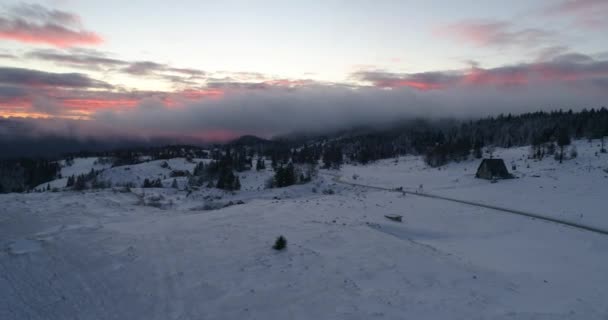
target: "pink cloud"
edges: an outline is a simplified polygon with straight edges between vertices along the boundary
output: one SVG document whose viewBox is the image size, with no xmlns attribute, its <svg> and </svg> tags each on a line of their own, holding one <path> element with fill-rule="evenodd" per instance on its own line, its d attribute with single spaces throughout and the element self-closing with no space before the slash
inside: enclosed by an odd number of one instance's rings
<svg viewBox="0 0 608 320">
<path fill-rule="evenodd" d="M 434 33 L 435 35 L 455 40 L 461 42 L 465 42 L 476 46 L 487 47 L 497 46 L 498 47 L 515 45 L 520 46 L 526 46 L 537 45 L 545 42 L 552 37 L 551 33 L 545 30 L 533 28 L 518 29 L 509 23 L 498 21 L 464 21 L 435 28 Z"/>
<path fill-rule="evenodd" d="M 4 17 L 0 16 L 0 39 L 15 41 L 34 44 L 45 44 L 60 47 L 70 47 L 80 45 L 96 45 L 103 42 L 102 37 L 96 33 L 82 29 L 80 21 L 80 17 L 74 14 L 57 10 L 50 10 L 38 5 L 23 5 L 10 8 L 6 13 Z"/>
<path fill-rule="evenodd" d="M 504 87 L 529 85 L 547 82 L 569 82 L 582 80 L 599 81 L 608 77 L 608 61 L 602 60 L 595 60 L 590 57 L 579 54 L 567 54 L 554 57 L 552 60 L 547 61 L 485 69 L 475 66 L 465 70 L 455 71 L 442 71 L 410 74 L 404 73 L 394 73 L 382 71 L 361 71 L 351 75 L 355 80 L 369 83 L 376 87 L 385 88 L 392 88 L 407 87 L 421 91 L 438 90 L 461 86 L 487 86 Z"/>
<path fill-rule="evenodd" d="M 221 90 L 215 89 L 187 89 L 177 93 L 179 96 L 187 99 L 194 100 L 198 100 L 209 97 L 220 97 L 225 93 Z"/>
<path fill-rule="evenodd" d="M 479 68 L 472 68 L 468 72 L 464 73 L 461 79 L 461 83 L 476 85 L 489 85 L 502 86 L 523 85 L 530 82 L 530 71 L 526 68 L 514 68 L 510 70 L 503 69 L 501 70 L 493 69 L 488 70 Z"/>
<path fill-rule="evenodd" d="M 100 97 L 98 98 L 81 99 L 75 98 L 71 98 L 65 99 L 61 101 L 61 105 L 69 109 L 75 110 L 88 111 L 95 111 L 103 109 L 114 109 L 129 108 L 134 107 L 138 105 L 140 101 L 136 99 L 109 99 Z"/>
</svg>

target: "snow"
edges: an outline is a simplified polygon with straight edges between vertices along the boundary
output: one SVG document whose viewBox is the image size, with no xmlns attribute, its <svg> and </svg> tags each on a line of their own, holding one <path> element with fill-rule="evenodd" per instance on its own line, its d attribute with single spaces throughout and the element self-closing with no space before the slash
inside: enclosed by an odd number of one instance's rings
<svg viewBox="0 0 608 320">
<path fill-rule="evenodd" d="M 341 173 L 344 181 L 388 187 L 404 187 L 404 190 L 417 191 L 477 202 L 531 212 L 584 224 L 592 225 L 608 229 L 608 215 L 606 211 L 606 190 L 608 190 L 608 154 L 598 153 L 597 141 L 589 142 L 584 140 L 573 142 L 578 152 L 578 158 L 566 160 L 561 165 L 552 157 L 547 157 L 540 161 L 528 159 L 529 147 L 496 150 L 495 157 L 504 159 L 508 169 L 517 179 L 494 182 L 474 178 L 480 160 L 470 160 L 459 163 L 452 163 L 440 168 L 431 168 L 426 166 L 421 157 L 409 156 L 399 158 L 397 162 L 393 159 L 379 161 L 367 166 L 345 166 Z M 516 165 L 516 170 L 512 170 L 512 165 Z"/>
<path fill-rule="evenodd" d="M 85 158 L 74 158 L 71 165 L 67 165 L 66 160 L 61 160 L 59 163 L 61 167 L 60 173 L 62 178 L 57 179 L 39 185 L 34 188 L 36 190 L 45 191 L 48 185 L 53 189 L 61 189 L 65 188 L 67 183 L 68 177 L 72 176 L 76 176 L 87 173 L 91 171 L 91 169 L 98 170 L 103 170 L 110 167 L 112 165 L 108 163 L 99 163 L 99 157 L 87 157 Z"/>
<path fill-rule="evenodd" d="M 9 253 L 17 255 L 19 254 L 23 254 L 37 251 L 41 249 L 41 245 L 38 241 L 27 239 L 18 239 L 10 243 L 9 243 L 7 248 Z"/>
<path fill-rule="evenodd" d="M 131 183 L 137 186 L 141 186 L 145 179 L 153 180 L 158 179 L 165 180 L 163 186 L 170 186 L 172 181 L 171 172 L 175 170 L 192 172 L 200 159 L 196 159 L 189 161 L 184 158 L 176 158 L 167 160 L 156 160 L 137 164 L 114 167 L 103 171 L 98 177 L 98 180 L 110 182 L 114 185 L 123 185 Z M 165 163 L 169 166 L 165 167 L 161 166 Z"/>
<path fill-rule="evenodd" d="M 110 167 L 112 163 L 99 163 L 99 157 L 87 157 L 85 158 L 73 158 L 73 164 L 68 166 L 66 165 L 66 161 L 62 161 L 61 175 L 64 177 L 75 176 L 88 173 L 92 169 L 96 170 L 96 171 L 105 169 Z"/>
<path fill-rule="evenodd" d="M 464 319 L 606 319 L 608 295 L 608 236 L 459 203 L 337 183 L 330 175 L 322 174 L 311 183 L 279 189 L 262 188 L 272 171 L 239 173 L 244 190 L 235 193 L 206 188 L 190 193 L 170 188 L 88 191 L 0 195 L 0 319 Z M 517 164 L 516 179 L 492 183 L 472 178 L 479 160 L 451 164 L 440 170 L 426 168 L 418 156 L 382 161 L 365 166 L 346 166 L 337 173 L 343 179 L 373 185 L 416 190 L 422 183 L 424 191 L 574 219 L 573 207 L 585 223 L 608 227 L 608 217 L 601 214 L 607 181 L 602 173 L 606 165 L 606 155 L 594 156 L 595 147 L 578 140 L 579 158 L 559 164 L 553 158 L 537 162 L 526 160 L 527 148 L 497 150 L 496 156 Z M 104 170 L 104 176 L 116 182 L 165 174 L 158 161 Z M 289 241 L 285 251 L 271 250 L 274 241 L 281 234 Z M 181 158 L 168 161 L 171 167 L 187 170 L 192 166 Z M 402 223 L 389 220 L 384 215 L 403 215 Z M 221 204 L 216 211 L 202 208 L 213 203 Z M 331 188 L 336 194 L 322 194 Z"/>
</svg>

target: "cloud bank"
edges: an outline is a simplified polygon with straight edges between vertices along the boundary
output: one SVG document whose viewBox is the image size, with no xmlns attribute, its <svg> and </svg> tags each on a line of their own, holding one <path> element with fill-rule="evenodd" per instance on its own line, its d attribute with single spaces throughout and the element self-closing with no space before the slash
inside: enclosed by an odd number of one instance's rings
<svg viewBox="0 0 608 320">
<path fill-rule="evenodd" d="M 31 4 L 22 4 L 17 6 L 7 8 L 4 13 L 0 13 L 0 39 L 12 40 L 25 43 L 40 44 L 45 44 L 57 47 L 69 47 L 77 45 L 96 45 L 103 42 L 102 36 L 82 28 L 79 16 L 68 12 L 48 9 L 39 5 Z"/>
<path fill-rule="evenodd" d="M 104 82 L 76 73 L 61 74 L 14 68 L 0 68 L 0 111 L 9 109 L 30 110 L 59 118 L 83 113 L 85 119 L 65 133 L 86 136 L 121 135 L 145 137 L 190 137 L 205 140 L 226 140 L 244 134 L 255 134 L 268 137 L 297 131 L 320 132 L 363 125 L 379 126 L 414 117 L 443 117 L 474 118 L 501 113 L 516 113 L 540 110 L 598 108 L 606 105 L 608 98 L 608 61 L 581 54 L 571 53 L 553 56 L 550 60 L 492 68 L 483 68 L 473 65 L 470 69 L 407 74 L 384 71 L 357 71 L 350 75 L 352 83 L 323 83 L 310 80 L 265 80 L 254 82 L 210 82 L 205 86 L 170 92 L 152 91 L 121 91 Z M 62 132 L 61 126 L 54 125 L 54 132 Z"/>
</svg>

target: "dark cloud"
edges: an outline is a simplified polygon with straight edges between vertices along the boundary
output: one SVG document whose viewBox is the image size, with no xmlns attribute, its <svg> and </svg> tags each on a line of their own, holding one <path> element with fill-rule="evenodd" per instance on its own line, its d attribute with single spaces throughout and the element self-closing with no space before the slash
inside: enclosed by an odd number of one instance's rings
<svg viewBox="0 0 608 320">
<path fill-rule="evenodd" d="M 76 26 L 80 24 L 80 18 L 76 15 L 68 12 L 57 10 L 49 9 L 37 4 L 22 4 L 9 8 L 8 12 L 14 16 L 50 23 L 71 26 Z"/>
<path fill-rule="evenodd" d="M 586 64 L 588 63 L 593 64 L 594 60 L 591 56 L 578 53 L 565 53 L 567 54 L 563 54 L 556 56 L 554 56 L 550 61 L 557 64 L 562 63 Z"/>
<path fill-rule="evenodd" d="M 191 76 L 205 76 L 206 74 L 207 73 L 201 70 L 189 68 L 168 68 L 167 71 L 175 73 L 183 74 Z"/>
<path fill-rule="evenodd" d="M 121 72 L 135 76 L 144 77 L 151 77 L 165 80 L 176 85 L 195 85 L 199 84 L 199 81 L 205 79 L 207 73 L 199 69 L 187 68 L 179 68 L 151 61 L 136 61 L 134 62 L 130 62 L 128 66 L 121 69 Z"/>
<path fill-rule="evenodd" d="M 112 89 L 111 85 L 102 81 L 93 79 L 83 74 L 77 73 L 54 73 L 35 70 L 18 68 L 0 67 L 0 84 L 16 85 L 30 87 L 51 87 L 74 88 L 95 88 Z"/>
<path fill-rule="evenodd" d="M 127 67 L 123 68 L 121 71 L 128 74 L 140 76 L 154 75 L 159 76 L 163 76 L 167 74 L 179 74 L 188 76 L 196 78 L 205 76 L 207 73 L 202 70 L 191 68 L 179 68 L 151 61 L 137 61 L 133 62 L 129 62 Z"/>
<path fill-rule="evenodd" d="M 219 78 L 231 79 L 236 82 L 243 81 L 243 82 L 248 81 L 253 82 L 258 81 L 256 82 L 262 81 L 267 79 L 267 75 L 257 72 L 241 72 L 223 71 L 219 71 L 215 73 L 214 77 Z"/>
<path fill-rule="evenodd" d="M 10 40 L 28 43 L 46 44 L 58 47 L 69 47 L 77 45 L 93 45 L 100 44 L 103 40 L 99 35 L 93 32 L 83 29 L 80 22 L 80 18 L 76 15 L 68 12 L 48 9 L 39 5 L 32 5 L 23 4 L 9 8 L 4 13 L 0 13 L 0 39 Z"/>
<path fill-rule="evenodd" d="M 27 91 L 23 88 L 12 86 L 6 86 L 0 85 L 0 104 L 7 104 L 14 103 L 17 101 L 21 101 L 27 97 Z"/>
<path fill-rule="evenodd" d="M 150 61 L 139 61 L 137 62 L 133 62 L 128 66 L 123 69 L 122 68 L 122 72 L 138 76 L 149 75 L 153 73 L 163 71 L 167 69 L 167 65 L 154 62 Z"/>
<path fill-rule="evenodd" d="M 309 86 L 330 86 L 332 83 L 323 83 L 308 79 L 293 79 L 269 78 L 263 81 L 252 82 L 236 81 L 235 79 L 227 78 L 225 79 L 208 79 L 207 83 L 207 87 L 216 89 L 229 90 L 262 90 L 276 88 L 276 87 L 291 88 Z"/>
<path fill-rule="evenodd" d="M 151 61 L 128 61 L 110 57 L 105 53 L 94 50 L 78 48 L 74 48 L 67 50 L 44 49 L 33 50 L 25 54 L 25 58 L 36 59 L 51 62 L 59 65 L 88 70 L 110 72 L 124 73 L 132 76 L 143 77 L 150 77 L 164 80 L 177 85 L 183 85 L 194 86 L 200 84 L 200 81 L 206 79 L 207 73 L 202 70 L 191 68 L 179 68 L 164 64 Z"/>
<path fill-rule="evenodd" d="M 55 50 L 35 50 L 27 53 L 25 57 L 53 62 L 62 65 L 91 70 L 105 70 L 110 68 L 114 68 L 128 64 L 128 62 L 121 60 L 109 58 L 101 54 L 79 53 L 67 53 Z"/>
<path fill-rule="evenodd" d="M 360 71 L 352 74 L 352 78 L 358 81 L 368 82 L 377 87 L 386 88 L 409 87 L 421 90 L 428 90 L 441 89 L 449 85 L 456 83 L 461 76 L 452 72 L 430 72 L 409 74 L 395 73 L 383 71 Z"/>
<path fill-rule="evenodd" d="M 261 90 L 262 89 L 266 89 L 269 87 L 267 84 L 260 82 L 244 82 L 232 81 L 232 79 L 211 79 L 207 83 L 208 88 L 227 90 L 238 90 L 245 89 L 252 90 L 257 89 Z"/>
</svg>

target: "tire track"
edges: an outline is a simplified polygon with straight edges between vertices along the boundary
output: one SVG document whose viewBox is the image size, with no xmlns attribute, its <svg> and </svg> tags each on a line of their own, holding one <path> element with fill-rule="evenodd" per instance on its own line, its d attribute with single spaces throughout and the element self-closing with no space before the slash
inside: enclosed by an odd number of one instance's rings
<svg viewBox="0 0 608 320">
<path fill-rule="evenodd" d="M 558 224 L 604 235 L 608 235 L 608 230 L 561 219 L 555 218 L 540 214 L 522 211 L 520 210 L 491 205 L 473 201 L 447 197 L 434 194 L 408 191 L 376 186 L 367 185 L 358 183 L 348 182 L 342 180 L 340 175 L 328 173 L 321 173 L 333 177 L 333 181 L 343 184 L 357 187 L 361 187 L 376 190 L 394 192 L 422 197 L 447 201 L 478 207 L 490 209 L 505 213 L 518 215 L 530 218 Z"/>
</svg>

